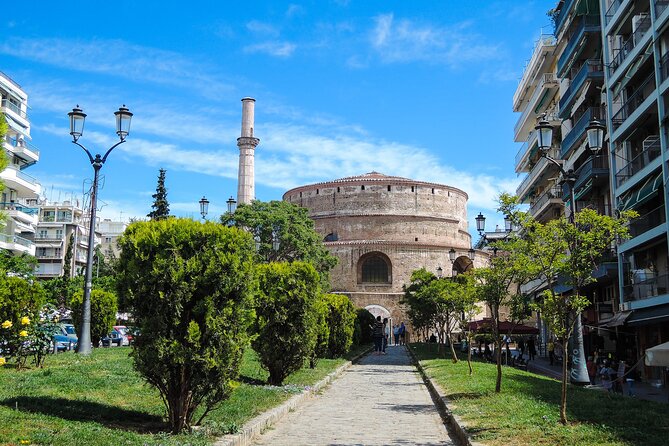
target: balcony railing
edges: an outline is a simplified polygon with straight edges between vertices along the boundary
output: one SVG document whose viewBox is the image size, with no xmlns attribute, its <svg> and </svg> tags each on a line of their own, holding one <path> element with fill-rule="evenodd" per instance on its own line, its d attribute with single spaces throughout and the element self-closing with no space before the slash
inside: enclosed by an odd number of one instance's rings
<svg viewBox="0 0 669 446">
<path fill-rule="evenodd" d="M 10 110 L 21 117 L 25 119 L 27 119 L 27 115 L 25 111 L 21 109 L 19 105 L 15 104 L 7 99 L 3 99 L 1 103 L 2 107 L 3 107 Z"/>
<path fill-rule="evenodd" d="M 613 57 L 611 62 L 609 65 L 609 75 L 611 76 L 619 66 L 621 66 L 625 60 L 636 46 L 642 39 L 643 36 L 649 31 L 651 24 L 650 16 L 648 15 L 638 23 L 637 29 L 621 44 L 620 48 L 613 49 Z"/>
<path fill-rule="evenodd" d="M 654 73 L 651 73 L 631 95 L 629 95 L 627 100 L 616 114 L 612 118 L 612 125 L 614 131 L 618 129 L 632 114 L 652 93 L 655 89 Z"/>
<path fill-rule="evenodd" d="M 560 110 L 567 110 L 566 106 L 573 99 L 575 95 L 580 89 L 586 79 L 587 78 L 593 76 L 601 76 L 603 80 L 603 65 L 599 60 L 593 59 L 589 59 L 577 70 L 572 70 L 571 83 L 559 101 Z"/>
<path fill-rule="evenodd" d="M 656 0 L 655 3 L 655 17 L 659 17 L 669 5 L 669 0 Z"/>
<path fill-rule="evenodd" d="M 540 59 L 543 47 L 554 46 L 556 43 L 556 38 L 552 35 L 542 34 L 537 41 L 531 58 L 524 68 L 522 76 L 513 98 L 514 107 L 519 102 L 520 98 L 524 95 L 527 85 L 530 80 L 531 70 L 534 65 L 534 62 Z"/>
<path fill-rule="evenodd" d="M 555 35 L 558 35 L 561 29 L 565 22 L 565 20 L 573 6 L 574 0 L 566 0 L 563 4 L 562 8 L 555 21 Z"/>
<path fill-rule="evenodd" d="M 39 212 L 39 208 L 33 208 L 22 205 L 18 203 L 6 202 L 0 202 L 0 209 L 5 210 L 16 210 L 25 213 L 29 215 L 35 215 Z"/>
<path fill-rule="evenodd" d="M 657 208 L 652 210 L 645 214 L 631 220 L 629 224 L 629 232 L 631 237 L 636 237 L 666 222 L 665 206 L 663 204 Z"/>
<path fill-rule="evenodd" d="M 559 59 L 557 65 L 557 73 L 561 76 L 562 70 L 573 55 L 574 50 L 579 46 L 583 37 L 587 31 L 596 31 L 600 26 L 600 20 L 599 16 L 593 15 L 583 15 L 578 20 L 578 24 L 571 36 L 568 38 L 568 42 Z"/>
<path fill-rule="evenodd" d="M 576 121 L 576 122 L 570 131 L 564 137 L 561 146 L 561 157 L 564 158 L 566 154 L 570 151 L 574 144 L 583 136 L 586 129 L 592 119 L 602 119 L 602 112 L 600 107 L 587 107 L 582 114 Z"/>
<path fill-rule="evenodd" d="M 58 259 L 58 260 L 62 259 L 63 256 L 61 255 L 49 254 L 44 254 L 36 253 L 35 257 L 36 257 L 39 259 L 52 259 L 50 260 Z"/>
<path fill-rule="evenodd" d="M 35 241 L 45 241 L 47 240 L 52 241 L 56 240 L 57 241 L 61 241 L 63 240 L 63 236 L 62 234 L 58 235 L 58 234 L 54 235 L 46 234 L 36 234 L 35 237 Z"/>
<path fill-rule="evenodd" d="M 660 63 L 660 69 L 661 81 L 663 81 L 669 78 L 669 50 L 668 52 L 664 54 L 661 58 Z"/>
<path fill-rule="evenodd" d="M 575 173 L 577 179 L 574 185 L 575 190 L 584 185 L 587 181 L 596 176 L 600 177 L 608 178 L 608 166 L 605 156 L 592 156 L 577 169 Z"/>
<path fill-rule="evenodd" d="M 577 199 L 576 203 L 576 207 L 577 213 L 585 209 L 591 209 L 595 211 L 601 215 L 611 215 L 610 210 L 610 206 L 603 203 L 599 201 L 585 200 L 579 200 Z"/>
<path fill-rule="evenodd" d="M 562 199 L 562 191 L 558 186 L 547 191 L 543 194 L 534 202 L 530 206 L 530 214 L 534 215 L 548 202 L 552 199 Z"/>
<path fill-rule="evenodd" d="M 0 233 L 0 241 L 7 243 L 12 243 L 21 245 L 29 248 L 33 246 L 34 244 L 32 241 L 16 235 L 11 235 Z"/>
<path fill-rule="evenodd" d="M 625 301 L 633 301 L 646 299 L 661 295 L 667 294 L 669 287 L 669 275 L 665 274 L 661 275 L 656 275 L 653 271 L 640 269 L 631 271 L 631 283 L 626 284 L 623 290 L 625 295 L 624 298 Z"/>
<path fill-rule="evenodd" d="M 536 133 L 533 129 L 529 134 L 527 141 L 523 144 L 517 153 L 515 159 L 515 166 L 517 167 L 527 151 L 531 148 L 530 145 L 534 145 L 537 139 L 536 137 Z"/>
<path fill-rule="evenodd" d="M 660 140 L 658 136 L 648 142 L 643 151 L 636 156 L 620 170 L 616 174 L 616 182 L 618 188 L 630 178 L 641 170 L 655 159 L 660 156 L 661 152 Z"/>
<path fill-rule="evenodd" d="M 536 104 L 540 96 L 544 93 L 544 89 L 552 84 L 554 87 L 558 87 L 558 81 L 555 73 L 543 73 L 541 76 L 532 96 L 528 102 L 523 112 L 513 128 L 516 135 L 517 135 L 530 114 L 533 114 L 535 109 L 534 104 Z"/>
<path fill-rule="evenodd" d="M 615 14 L 624 0 L 614 0 L 610 5 L 606 12 L 605 17 L 606 23 L 608 24 Z"/>
<path fill-rule="evenodd" d="M 517 189 L 517 195 L 525 195 L 520 193 L 526 190 L 530 185 L 538 179 L 541 172 L 545 169 L 546 165 L 550 163 L 547 159 L 541 158 L 526 176 Z M 557 150 L 550 150 L 549 156 L 553 158 L 557 158 Z M 562 163 L 562 160 L 557 159 L 558 162 Z"/>
<path fill-rule="evenodd" d="M 13 138 L 8 135 L 5 137 L 5 141 L 11 146 L 17 148 L 26 148 L 37 155 L 41 154 L 39 150 L 36 146 L 31 143 L 24 140 L 20 140 L 17 138 Z"/>
</svg>

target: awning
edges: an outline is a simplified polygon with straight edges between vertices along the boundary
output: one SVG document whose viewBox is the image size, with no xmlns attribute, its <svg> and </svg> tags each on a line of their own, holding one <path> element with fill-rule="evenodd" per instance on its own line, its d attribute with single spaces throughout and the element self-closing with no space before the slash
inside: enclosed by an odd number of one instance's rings
<svg viewBox="0 0 669 446">
<path fill-rule="evenodd" d="M 638 190 L 632 191 L 619 199 L 619 204 L 618 208 L 622 211 L 631 209 L 653 197 L 655 193 L 659 190 L 662 185 L 662 172 L 661 172 L 654 176 L 649 176 L 648 178 Z"/>
<path fill-rule="evenodd" d="M 626 320 L 626 325 L 633 326 L 648 325 L 662 322 L 669 321 L 669 305 L 659 305 L 661 306 L 656 306 L 634 310 L 632 315 Z"/>
<path fill-rule="evenodd" d="M 645 350 L 645 365 L 650 366 L 669 367 L 669 342 L 667 342 L 650 348 Z"/>
<path fill-rule="evenodd" d="M 611 318 L 599 324 L 600 327 L 611 328 L 623 325 L 627 319 L 633 312 L 629 310 L 627 311 L 622 311 L 618 312 Z"/>
</svg>

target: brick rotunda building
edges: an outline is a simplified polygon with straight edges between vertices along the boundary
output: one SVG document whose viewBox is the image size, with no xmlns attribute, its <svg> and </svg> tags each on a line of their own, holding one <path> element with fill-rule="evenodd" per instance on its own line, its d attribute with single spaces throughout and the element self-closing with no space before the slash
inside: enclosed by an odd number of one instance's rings
<svg viewBox="0 0 669 446">
<path fill-rule="evenodd" d="M 470 258 L 471 238 L 468 229 L 466 205 L 469 196 L 463 191 L 450 186 L 414 180 L 372 172 L 366 174 L 298 187 L 287 191 L 282 200 L 307 208 L 318 232 L 322 235 L 325 247 L 340 260 L 331 273 L 332 292 L 347 294 L 357 306 L 366 308 L 376 315 L 390 318 L 393 324 L 403 321 L 408 325 L 408 318 L 400 303 L 403 296 L 402 286 L 409 283 L 412 271 L 422 268 L 445 275 L 460 273 L 484 264 L 484 254 L 478 250 L 472 262 Z M 455 258 L 452 263 L 449 253 L 452 249 Z"/>
</svg>

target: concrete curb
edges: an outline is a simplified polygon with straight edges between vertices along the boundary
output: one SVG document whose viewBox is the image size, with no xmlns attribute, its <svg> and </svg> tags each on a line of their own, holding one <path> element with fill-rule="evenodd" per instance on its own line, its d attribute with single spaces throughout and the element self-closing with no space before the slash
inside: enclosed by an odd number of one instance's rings
<svg viewBox="0 0 669 446">
<path fill-rule="evenodd" d="M 459 417 L 453 414 L 448 407 L 448 401 L 443 390 L 439 385 L 431 380 L 415 355 L 408 345 L 407 350 L 419 372 L 442 419 L 454 435 L 461 446 L 484 446 L 480 443 L 471 441 L 466 431 L 466 426 Z"/>
<path fill-rule="evenodd" d="M 320 381 L 301 393 L 292 397 L 280 405 L 261 414 L 247 422 L 241 429 L 239 433 L 227 435 L 218 438 L 213 444 L 215 446 L 248 446 L 256 437 L 279 421 L 282 417 L 302 404 L 310 397 L 322 389 L 329 384 L 353 364 L 372 350 L 371 347 L 358 355 L 351 360 L 343 364 Z"/>
</svg>

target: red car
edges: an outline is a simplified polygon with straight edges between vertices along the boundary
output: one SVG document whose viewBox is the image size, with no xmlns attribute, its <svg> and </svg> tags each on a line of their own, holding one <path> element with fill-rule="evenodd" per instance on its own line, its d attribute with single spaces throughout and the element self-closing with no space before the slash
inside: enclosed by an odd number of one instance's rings
<svg viewBox="0 0 669 446">
<path fill-rule="evenodd" d="M 132 344 L 133 342 L 133 337 L 131 331 L 125 326 L 114 326 L 113 329 L 119 332 L 122 336 L 126 337 L 128 344 Z"/>
</svg>

